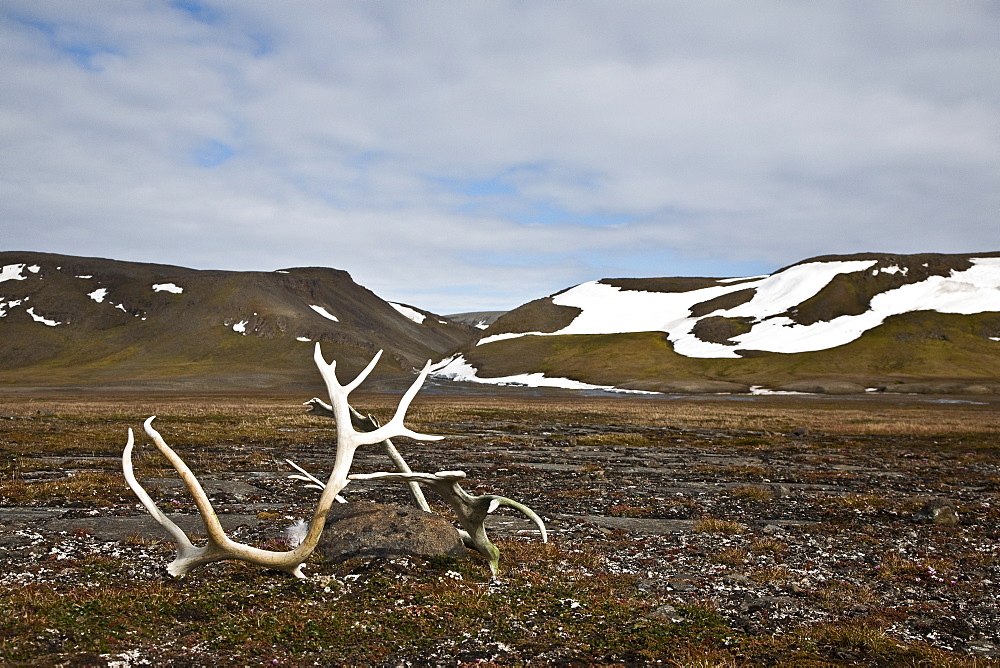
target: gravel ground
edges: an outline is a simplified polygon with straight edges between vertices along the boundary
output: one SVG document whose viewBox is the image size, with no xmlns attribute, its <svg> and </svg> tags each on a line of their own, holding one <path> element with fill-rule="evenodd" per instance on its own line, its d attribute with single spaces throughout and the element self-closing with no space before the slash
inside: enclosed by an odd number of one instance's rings
<svg viewBox="0 0 1000 668">
<path fill-rule="evenodd" d="M 707 602 L 713 604 L 736 632 L 766 636 L 806 628 L 814 622 L 877 617 L 894 621 L 886 632 L 902 641 L 918 640 L 972 657 L 1000 659 L 1000 459 L 993 450 L 964 451 L 960 443 L 938 443 L 915 437 L 839 437 L 673 428 L 642 429 L 574 424 L 549 425 L 547 433 L 531 433 L 514 423 L 471 421 L 432 425 L 450 436 L 440 443 L 407 444 L 403 451 L 414 470 L 462 469 L 468 472 L 470 492 L 503 494 L 528 504 L 546 519 L 553 539 L 566 549 L 598 549 L 609 572 L 637 575 L 639 589 L 678 603 Z M 60 567 L 83 555 L 99 553 L 121 559 L 133 579 L 162 579 L 170 545 L 146 543 L 141 536 L 159 536 L 158 529 L 135 503 L 110 504 L 107 508 L 30 506 L 0 508 L 0 584 L 7 587 L 32 582 L 87 582 L 78 570 Z M 227 525 L 245 540 L 275 537 L 294 518 L 306 516 L 314 492 L 295 488 L 286 471 L 275 467 L 206 476 L 202 479 Z M 197 527 L 192 504 L 172 478 L 144 481 L 171 500 L 167 504 Z M 373 484 L 352 484 L 344 493 L 351 498 L 405 503 L 403 488 Z M 532 525 L 514 511 L 491 516 L 492 536 L 534 536 Z M 274 455 L 273 462 L 287 456 L 316 474 L 329 469 L 330 456 L 307 447 Z M 389 465 L 376 453 L 362 451 L 356 459 L 355 471 L 385 470 Z M 630 445 L 637 433 L 657 445 Z M 667 604 L 656 613 L 671 618 L 679 613 Z"/>
</svg>

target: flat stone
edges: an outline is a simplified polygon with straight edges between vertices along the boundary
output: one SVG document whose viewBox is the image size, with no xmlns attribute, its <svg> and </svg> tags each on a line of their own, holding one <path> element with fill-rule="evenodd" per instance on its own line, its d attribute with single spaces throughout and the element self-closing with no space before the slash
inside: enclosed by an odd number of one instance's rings
<svg viewBox="0 0 1000 668">
<path fill-rule="evenodd" d="M 396 556 L 412 556 L 425 557 L 442 556 L 461 557 L 465 555 L 465 547 L 457 529 L 441 516 L 425 512 L 417 508 L 367 502 L 337 504 L 332 508 L 316 551 L 326 559 L 337 562 L 359 557 L 386 558 Z"/>
<path fill-rule="evenodd" d="M 132 534 L 143 538 L 172 540 L 166 530 L 148 514 L 139 516 L 100 516 L 54 519 L 46 523 L 44 528 L 48 531 L 73 533 L 79 531 L 85 532 L 100 541 L 107 542 L 122 540 Z M 204 536 L 206 532 L 200 515 L 167 514 L 169 518 L 191 537 Z M 218 519 L 227 532 L 239 526 L 257 526 L 263 522 L 255 515 L 232 514 L 218 513 Z"/>
</svg>

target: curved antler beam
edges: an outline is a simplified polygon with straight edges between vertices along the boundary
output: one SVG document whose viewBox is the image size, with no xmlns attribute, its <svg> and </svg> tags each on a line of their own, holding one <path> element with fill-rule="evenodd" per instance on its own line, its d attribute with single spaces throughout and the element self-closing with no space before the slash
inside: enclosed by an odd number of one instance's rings
<svg viewBox="0 0 1000 668">
<path fill-rule="evenodd" d="M 467 476 L 464 471 L 442 471 L 434 474 L 420 473 L 397 473 L 381 472 L 349 475 L 351 480 L 366 480 L 377 479 L 413 482 L 430 486 L 451 506 L 464 530 L 462 537 L 466 544 L 475 549 L 487 558 L 493 576 L 496 575 L 499 559 L 499 551 L 486 535 L 485 522 L 487 515 L 502 505 L 514 508 L 522 512 L 538 526 L 543 542 L 547 542 L 547 530 L 541 518 L 529 507 L 506 497 L 494 495 L 473 496 L 464 490 L 458 482 Z"/>
</svg>

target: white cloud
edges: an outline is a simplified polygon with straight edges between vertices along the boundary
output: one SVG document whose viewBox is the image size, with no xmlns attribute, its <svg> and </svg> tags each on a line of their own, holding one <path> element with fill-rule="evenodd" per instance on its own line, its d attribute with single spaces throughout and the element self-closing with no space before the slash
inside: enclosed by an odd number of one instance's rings
<svg viewBox="0 0 1000 668">
<path fill-rule="evenodd" d="M 224 269 L 266 270 L 310 264 L 343 268 L 378 295 L 442 312 L 507 308 L 585 280 L 608 276 L 760 272 L 819 254 L 868 250 L 961 252 L 999 249 L 1000 119 L 998 9 L 987 3 L 912 2 L 799 4 L 722 2 L 427 3 L 303 2 L 292 5 L 219 1 L 188 12 L 169 4 L 9 0 L 0 14 L 0 236 L 7 247 Z"/>
</svg>

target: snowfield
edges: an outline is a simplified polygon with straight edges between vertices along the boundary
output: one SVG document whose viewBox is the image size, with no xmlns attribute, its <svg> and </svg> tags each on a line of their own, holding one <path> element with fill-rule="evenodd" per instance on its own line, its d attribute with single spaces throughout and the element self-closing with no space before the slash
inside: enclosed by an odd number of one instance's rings
<svg viewBox="0 0 1000 668">
<path fill-rule="evenodd" d="M 582 310 L 570 324 L 555 332 L 503 333 L 482 338 L 476 345 L 485 345 L 522 336 L 542 336 L 632 333 L 656 331 L 665 333 L 679 354 L 694 358 L 739 358 L 738 350 L 796 353 L 823 350 L 850 343 L 896 314 L 920 311 L 960 314 L 1000 311 L 1000 258 L 971 258 L 972 267 L 943 276 L 935 276 L 874 295 L 869 310 L 858 315 L 847 315 L 806 325 L 795 322 L 789 312 L 824 289 L 837 275 L 864 272 L 908 275 L 910 269 L 894 265 L 877 268 L 878 260 L 858 260 L 802 263 L 772 275 L 718 280 L 716 285 L 684 292 L 659 292 L 628 290 L 596 281 L 581 284 L 551 298 L 554 304 Z M 441 361 L 433 370 L 436 377 L 475 382 L 573 388 L 575 381 L 547 378 L 539 374 L 501 378 L 479 378 L 476 369 L 460 356 Z M 750 330 L 723 343 L 705 342 L 693 333 L 698 322 L 706 317 L 741 318 L 750 322 Z M 722 296 L 753 288 L 753 297 L 742 304 L 693 317 L 691 307 Z"/>
<path fill-rule="evenodd" d="M 552 298 L 555 304 L 583 310 L 567 327 L 552 333 L 531 332 L 484 337 L 478 345 L 526 335 L 605 334 L 657 331 L 665 332 L 679 354 L 696 358 L 737 358 L 739 349 L 792 353 L 822 350 L 850 343 L 894 314 L 925 310 L 962 314 L 1000 310 L 1000 258 L 973 258 L 971 268 L 946 276 L 935 276 L 876 295 L 866 313 L 803 325 L 782 314 L 814 296 L 837 275 L 869 270 L 876 260 L 805 263 L 766 277 L 728 281 L 724 284 L 685 292 L 669 293 L 626 290 L 595 281 L 582 284 Z M 748 318 L 753 322 L 749 332 L 733 337 L 732 344 L 706 342 L 695 336 L 692 329 L 704 317 Z M 720 309 L 699 317 L 691 316 L 691 308 L 697 304 L 748 288 L 756 290 L 753 299 L 731 309 Z M 879 270 L 889 273 L 904 273 L 898 266 Z"/>
</svg>

